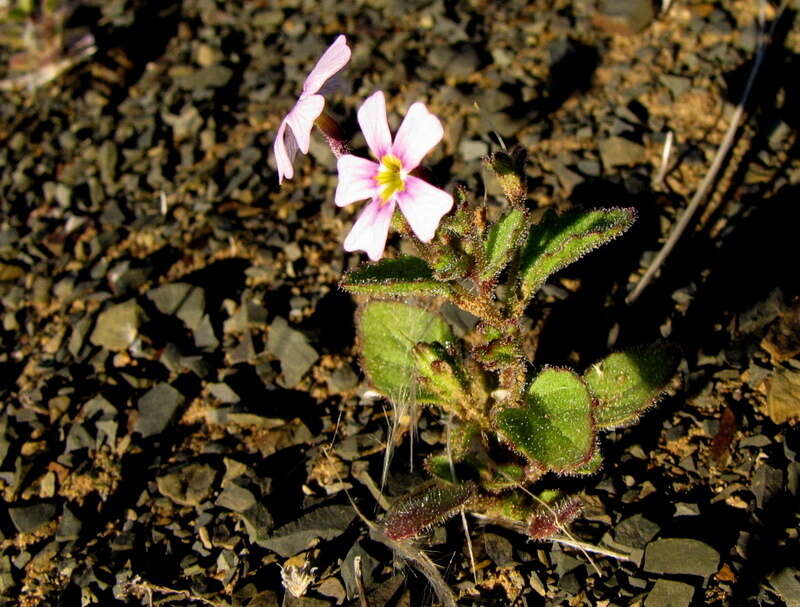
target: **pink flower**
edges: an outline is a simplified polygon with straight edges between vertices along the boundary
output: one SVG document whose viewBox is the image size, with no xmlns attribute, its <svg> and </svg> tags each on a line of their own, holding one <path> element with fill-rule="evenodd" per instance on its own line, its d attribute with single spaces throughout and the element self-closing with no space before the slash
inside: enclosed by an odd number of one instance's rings
<svg viewBox="0 0 800 607">
<path fill-rule="evenodd" d="M 391 218 L 397 204 L 417 237 L 425 243 L 432 239 L 443 215 L 451 209 L 454 200 L 448 193 L 410 174 L 420 163 L 423 157 L 442 139 L 443 129 L 439 120 L 419 101 L 410 107 L 392 142 L 387 119 L 383 92 L 378 91 L 366 100 L 358 112 L 358 120 L 368 145 L 378 162 L 350 155 L 342 155 L 338 161 L 339 182 L 335 194 L 335 204 L 341 207 L 363 199 L 372 199 L 356 221 L 343 245 L 346 251 L 364 250 L 373 261 L 380 259 L 384 250 Z"/>
<path fill-rule="evenodd" d="M 298 149 L 304 154 L 308 153 L 310 141 L 310 134 L 316 120 L 324 109 L 324 98 L 319 92 L 327 81 L 343 68 L 350 58 L 351 52 L 344 35 L 340 35 L 321 57 L 304 82 L 302 92 L 297 102 L 280 124 L 274 144 L 274 150 L 280 184 L 284 178 L 291 179 L 294 173 L 292 163 Z"/>
</svg>

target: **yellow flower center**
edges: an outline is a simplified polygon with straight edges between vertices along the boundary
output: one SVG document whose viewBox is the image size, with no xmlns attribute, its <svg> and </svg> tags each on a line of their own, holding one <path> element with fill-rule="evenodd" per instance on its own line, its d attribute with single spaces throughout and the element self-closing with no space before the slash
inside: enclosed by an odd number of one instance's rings
<svg viewBox="0 0 800 607">
<path fill-rule="evenodd" d="M 395 156 L 388 154 L 381 158 L 380 163 L 380 168 L 375 178 L 379 186 L 379 196 L 383 202 L 387 202 L 396 193 L 404 190 L 406 173 L 403 169 L 401 160 Z"/>
</svg>

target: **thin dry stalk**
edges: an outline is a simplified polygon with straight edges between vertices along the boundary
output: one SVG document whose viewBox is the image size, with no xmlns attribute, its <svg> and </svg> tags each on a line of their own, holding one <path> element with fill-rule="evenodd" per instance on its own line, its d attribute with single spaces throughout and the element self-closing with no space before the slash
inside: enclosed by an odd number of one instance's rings
<svg viewBox="0 0 800 607">
<path fill-rule="evenodd" d="M 760 35 L 759 43 L 753 65 L 748 78 L 742 98 L 735 111 L 728 129 L 718 149 L 710 168 L 680 219 L 673 229 L 669 237 L 630 295 L 626 298 L 626 302 L 630 304 L 636 301 L 670 253 L 688 225 L 700 204 L 706 197 L 711 186 L 714 182 L 729 152 L 734 140 L 757 76 L 763 63 L 768 45 L 777 24 L 785 8 L 785 2 L 777 14 L 767 35 Z"/>
<path fill-rule="evenodd" d="M 607 548 L 583 542 L 568 538 L 556 537 L 551 538 L 551 540 L 577 549 L 582 551 L 591 552 L 622 561 L 633 562 L 637 562 L 629 556 L 620 552 L 614 551 Z"/>
<path fill-rule="evenodd" d="M 354 575 L 356 587 L 359 594 L 359 602 L 361 607 L 370 607 L 366 594 L 365 587 L 364 589 L 361 561 L 361 556 L 355 556 L 353 564 L 354 570 Z"/>
<path fill-rule="evenodd" d="M 187 590 L 175 589 L 147 582 L 137 575 L 124 585 L 124 593 L 142 600 L 146 599 L 148 607 L 153 606 L 153 595 L 157 594 L 172 595 L 172 597 L 181 597 L 189 601 L 209 605 L 213 607 L 218 607 L 218 604 L 208 599 L 193 594 Z"/>
<path fill-rule="evenodd" d="M 379 526 L 367 518 L 359 509 L 347 491 L 344 491 L 357 515 L 370 529 L 372 537 L 393 550 L 418 570 L 426 578 L 445 607 L 457 607 L 455 596 L 447 584 L 436 566 L 428 556 L 408 542 L 391 540 Z"/>
<path fill-rule="evenodd" d="M 654 180 L 654 187 L 658 189 L 662 187 L 669 165 L 669 161 L 673 144 L 674 135 L 672 131 L 668 131 L 662 151 L 662 152 L 659 170 Z"/>
<path fill-rule="evenodd" d="M 476 566 L 474 557 L 474 553 L 468 524 L 464 508 L 462 507 L 460 511 L 461 520 L 465 535 L 473 578 L 476 584 L 478 583 Z M 446 450 L 450 469 L 453 480 L 457 480 L 455 468 L 452 455 L 450 436 L 450 432 L 452 424 L 452 419 L 448 416 L 446 427 Z"/>
</svg>

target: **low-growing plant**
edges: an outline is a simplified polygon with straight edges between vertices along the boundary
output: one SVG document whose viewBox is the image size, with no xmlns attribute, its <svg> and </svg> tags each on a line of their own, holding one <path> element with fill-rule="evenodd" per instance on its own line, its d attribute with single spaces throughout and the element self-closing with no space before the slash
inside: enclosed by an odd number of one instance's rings
<svg viewBox="0 0 800 607">
<path fill-rule="evenodd" d="M 525 356 L 525 310 L 553 274 L 628 231 L 637 216 L 632 208 L 614 207 L 556 213 L 549 209 L 534 221 L 528 208 L 524 150 L 496 151 L 483 161 L 496 178 L 505 197 L 505 209 L 493 220 L 485 203 L 458 185 L 451 194 L 427 182 L 429 172 L 421 168 L 421 160 L 444 137 L 441 122 L 421 103 L 413 103 L 394 137 L 389 130 L 383 92 L 373 93 L 358 110 L 358 120 L 374 161 L 352 155 L 337 123 L 323 111 L 326 83 L 349 61 L 350 50 L 341 35 L 322 57 L 305 82 L 300 99 L 278 128 L 275 151 L 280 181 L 293 177 L 293 160 L 297 150 L 307 154 L 312 127 L 317 125 L 337 157 L 339 178 L 334 202 L 341 207 L 365 199 L 369 201 L 344 242 L 345 250 L 365 250 L 372 262 L 345 273 L 340 286 L 357 297 L 357 345 L 362 367 L 372 386 L 390 401 L 402 405 L 412 384 L 414 401 L 434 408 L 448 420 L 448 448 L 424 461 L 430 480 L 394 502 L 382 522 L 386 535 L 393 540 L 407 539 L 463 510 L 515 526 L 536 540 L 551 537 L 580 512 L 580 498 L 557 489 L 535 490 L 535 484 L 545 475 L 580 476 L 596 473 L 603 461 L 598 438 L 602 432 L 635 423 L 643 411 L 657 402 L 675 371 L 677 358 L 673 348 L 660 343 L 611 354 L 581 374 L 567 367 L 537 366 Z M 478 318 L 475 328 L 460 339 L 436 309 L 419 301 L 447 301 Z M 417 254 L 382 258 L 390 226 L 411 242 Z"/>
</svg>

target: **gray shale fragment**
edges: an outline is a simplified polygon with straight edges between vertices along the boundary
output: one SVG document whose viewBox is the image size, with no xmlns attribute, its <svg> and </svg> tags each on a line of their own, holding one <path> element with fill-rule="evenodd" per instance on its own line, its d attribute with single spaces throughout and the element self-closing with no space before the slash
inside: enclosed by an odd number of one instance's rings
<svg viewBox="0 0 800 607">
<path fill-rule="evenodd" d="M 599 11 L 595 15 L 593 20 L 598 25 L 610 33 L 629 35 L 639 33 L 649 26 L 655 18 L 654 6 L 652 0 L 603 0 L 600 4 Z"/>
<path fill-rule="evenodd" d="M 649 572 L 665 574 L 679 574 L 694 575 L 706 578 L 717 571 L 720 559 L 720 555 L 715 549 L 696 539 L 684 538 L 667 538 L 658 540 L 649 544 L 645 550 L 644 569 Z"/>
<path fill-rule="evenodd" d="M 157 478 L 157 485 L 160 493 L 179 505 L 188 506 L 197 506 L 210 496 L 216 475 L 216 471 L 211 466 L 204 464 L 192 463 L 174 470 L 163 476 Z"/>
<path fill-rule="evenodd" d="M 645 148 L 641 145 L 623 137 L 617 136 L 612 136 L 602 141 L 599 145 L 599 151 L 603 165 L 608 169 L 618 166 L 632 166 L 646 162 L 645 152 Z"/>
<path fill-rule="evenodd" d="M 144 318 L 144 312 L 134 298 L 124 302 L 110 306 L 103 310 L 98 317 L 95 328 L 90 338 L 92 343 L 112 351 L 119 352 L 126 350 L 134 341 L 138 334 L 138 330 Z"/>
<path fill-rule="evenodd" d="M 797 569 L 790 567 L 786 567 L 767 577 L 768 581 L 773 588 L 778 591 L 788 607 L 800 607 L 800 581 L 798 581 L 798 573 Z"/>
<path fill-rule="evenodd" d="M 65 505 L 63 509 L 63 514 L 55 535 L 56 541 L 72 541 L 78 539 L 82 526 L 82 521 L 78 519 L 71 509 Z"/>
<path fill-rule="evenodd" d="M 306 549 L 313 540 L 318 538 L 327 540 L 338 536 L 345 531 L 355 516 L 353 508 L 348 505 L 331 505 L 321 507 L 304 514 L 298 519 L 279 528 L 266 540 L 259 542 L 262 546 L 275 552 L 284 557 L 290 557 Z"/>
<path fill-rule="evenodd" d="M 159 383 L 138 400 L 138 406 L 139 415 L 133 431 L 140 433 L 143 437 L 147 437 L 158 434 L 164 430 L 173 418 L 185 399 L 183 395 L 170 385 L 166 383 Z"/>
<path fill-rule="evenodd" d="M 253 493 L 249 490 L 234 483 L 232 483 L 225 488 L 218 496 L 216 502 L 217 505 L 241 514 L 256 505 L 256 499 Z"/>
<path fill-rule="evenodd" d="M 262 503 L 256 502 L 253 506 L 242 512 L 238 513 L 244 522 L 246 530 L 248 534 L 250 542 L 265 546 L 270 531 L 274 524 L 273 517 Z"/>
<path fill-rule="evenodd" d="M 10 507 L 8 511 L 13 524 L 20 533 L 31 533 L 53 520 L 56 512 L 56 505 L 48 503 L 38 503 L 38 504 Z"/>
<path fill-rule="evenodd" d="M 291 328 L 286 320 L 281 317 L 276 317 L 270 326 L 267 346 L 268 352 L 279 359 L 286 387 L 293 387 L 297 385 L 305 374 L 319 357 L 318 353 L 310 346 L 306 337 L 300 332 Z"/>
<path fill-rule="evenodd" d="M 202 288 L 186 283 L 177 282 L 163 285 L 149 291 L 146 296 L 152 300 L 159 311 L 166 315 L 173 315 L 180 319 L 190 330 L 196 331 L 200 325 L 205 311 L 205 294 Z"/>
<path fill-rule="evenodd" d="M 644 549 L 647 544 L 659 531 L 660 527 L 640 514 L 636 514 L 618 523 L 613 531 L 614 539 L 616 543 L 638 549 Z"/>
<path fill-rule="evenodd" d="M 693 586 L 682 582 L 660 579 L 656 583 L 645 600 L 644 607 L 688 607 L 691 603 L 695 590 Z"/>
</svg>

